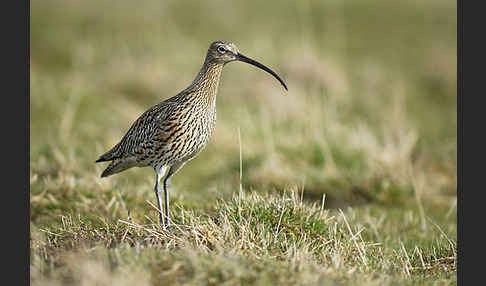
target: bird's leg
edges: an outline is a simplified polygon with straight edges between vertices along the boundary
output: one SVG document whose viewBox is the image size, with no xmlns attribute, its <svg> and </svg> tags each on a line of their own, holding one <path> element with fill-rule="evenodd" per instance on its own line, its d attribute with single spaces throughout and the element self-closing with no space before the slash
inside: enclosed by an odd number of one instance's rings
<svg viewBox="0 0 486 286">
<path fill-rule="evenodd" d="M 170 178 L 172 175 L 170 171 L 169 172 L 165 179 L 164 180 L 164 188 L 165 206 L 165 217 L 166 221 L 164 229 L 167 228 L 169 228 L 170 224 L 169 217 L 169 194 L 168 190 L 170 183 Z"/>
<path fill-rule="evenodd" d="M 162 204 L 161 195 L 162 191 L 160 186 L 160 182 L 161 176 L 159 173 L 160 172 L 156 172 L 157 176 L 156 174 L 155 194 L 157 199 L 158 209 L 160 220 L 160 222 L 164 229 L 166 228 L 165 226 L 165 222 L 163 218 L 162 211 Z"/>
<path fill-rule="evenodd" d="M 163 183 L 164 185 L 165 206 L 165 218 L 166 220 L 165 225 L 167 229 L 170 225 L 169 208 L 169 194 L 168 190 L 170 183 L 171 178 L 176 172 L 180 170 L 185 163 L 185 161 L 181 161 L 183 162 L 178 162 L 171 166 L 168 171 Z"/>
</svg>

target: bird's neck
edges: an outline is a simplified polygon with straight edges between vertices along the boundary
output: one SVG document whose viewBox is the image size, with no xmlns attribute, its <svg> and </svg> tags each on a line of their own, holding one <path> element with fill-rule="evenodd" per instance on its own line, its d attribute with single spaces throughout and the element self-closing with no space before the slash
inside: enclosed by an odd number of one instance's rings
<svg viewBox="0 0 486 286">
<path fill-rule="evenodd" d="M 197 96 L 201 96 L 206 97 L 212 102 L 214 102 L 216 98 L 219 82 L 223 66 L 223 64 L 211 61 L 207 58 L 198 74 L 191 85 L 192 93 Z"/>
</svg>

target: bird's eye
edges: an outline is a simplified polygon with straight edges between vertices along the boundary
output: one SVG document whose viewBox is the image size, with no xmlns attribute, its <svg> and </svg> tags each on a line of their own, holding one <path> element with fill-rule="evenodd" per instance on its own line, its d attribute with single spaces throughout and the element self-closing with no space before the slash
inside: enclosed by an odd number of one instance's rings
<svg viewBox="0 0 486 286">
<path fill-rule="evenodd" d="M 226 51 L 226 49 L 222 46 L 220 46 L 219 45 L 218 50 L 220 53 L 225 53 Z"/>
</svg>

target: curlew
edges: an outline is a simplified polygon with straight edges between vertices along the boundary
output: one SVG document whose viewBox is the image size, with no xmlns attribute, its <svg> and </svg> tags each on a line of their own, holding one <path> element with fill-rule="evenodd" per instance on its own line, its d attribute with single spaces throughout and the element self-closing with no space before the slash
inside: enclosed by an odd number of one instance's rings
<svg viewBox="0 0 486 286">
<path fill-rule="evenodd" d="M 133 167 L 142 167 L 151 166 L 156 173 L 155 192 L 161 225 L 165 230 L 170 226 L 169 211 L 169 186 L 171 177 L 204 148 L 214 130 L 216 121 L 216 97 L 221 73 L 224 65 L 233 61 L 241 61 L 255 66 L 266 71 L 275 77 L 287 91 L 287 86 L 277 74 L 262 64 L 241 54 L 236 46 L 228 41 L 214 41 L 209 48 L 203 66 L 191 84 L 185 89 L 176 95 L 165 100 L 145 111 L 132 125 L 119 143 L 115 145 L 112 149 L 100 156 L 96 162 L 112 161 L 102 173 L 100 177 L 107 177 Z M 165 205 L 165 214 L 162 213 L 162 190 L 160 182 L 166 172 L 163 182 Z"/>
</svg>

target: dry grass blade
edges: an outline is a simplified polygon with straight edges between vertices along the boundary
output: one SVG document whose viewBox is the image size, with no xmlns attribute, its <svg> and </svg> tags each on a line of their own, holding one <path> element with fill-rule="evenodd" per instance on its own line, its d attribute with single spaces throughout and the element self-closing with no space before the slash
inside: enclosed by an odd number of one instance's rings
<svg viewBox="0 0 486 286">
<path fill-rule="evenodd" d="M 352 240 L 355 246 L 359 253 L 361 259 L 366 268 L 368 268 L 368 265 L 367 260 L 365 256 L 365 250 L 358 244 L 356 240 L 356 236 L 354 235 L 350 226 L 346 218 L 346 217 L 341 209 L 339 209 L 339 211 L 341 215 L 342 216 L 348 230 Z"/>
<path fill-rule="evenodd" d="M 451 250 L 455 250 L 456 249 L 455 244 L 447 235 L 440 227 L 440 226 L 435 223 L 430 217 L 427 217 L 427 218 L 439 231 L 444 237 L 446 239 L 450 246 Z M 455 254 L 455 251 L 454 252 Z"/>
<path fill-rule="evenodd" d="M 410 264 L 410 259 L 406 250 L 403 244 L 404 243 L 400 241 L 400 245 L 401 249 L 405 256 L 405 261 L 404 259 L 403 267 L 407 276 L 410 276 L 411 274 L 409 269 L 413 268 L 412 267 L 411 262 Z M 401 259 L 403 259 L 402 257 Z"/>
<path fill-rule="evenodd" d="M 281 212 L 277 226 L 276 230 L 275 231 L 275 239 L 276 239 L 279 233 L 280 227 L 280 226 L 282 219 L 285 209 L 284 205 L 282 205 L 282 209 Z"/>
</svg>

